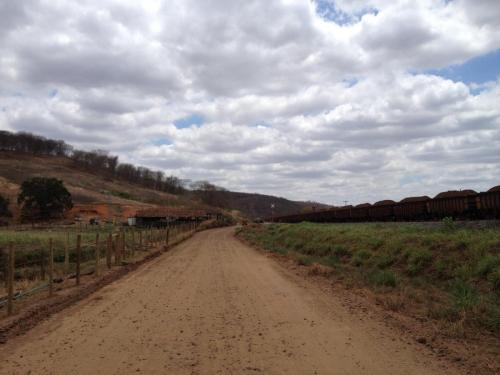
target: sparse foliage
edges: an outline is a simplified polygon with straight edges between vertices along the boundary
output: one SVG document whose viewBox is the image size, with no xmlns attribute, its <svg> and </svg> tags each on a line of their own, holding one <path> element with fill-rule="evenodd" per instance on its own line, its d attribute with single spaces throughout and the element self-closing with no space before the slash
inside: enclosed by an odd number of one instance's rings
<svg viewBox="0 0 500 375">
<path fill-rule="evenodd" d="M 153 171 L 145 167 L 138 167 L 131 164 L 120 164 L 117 156 L 109 155 L 107 151 L 103 150 L 86 151 L 78 150 L 74 150 L 71 146 L 60 140 L 54 140 L 24 132 L 14 133 L 6 131 L 0 131 L 0 151 L 6 151 L 31 154 L 35 155 L 58 156 L 69 157 L 77 168 L 89 171 L 95 174 L 99 174 L 107 178 L 116 178 L 134 184 L 148 188 L 175 194 L 181 194 L 185 192 L 185 182 L 174 176 L 165 176 L 163 172 L 159 171 Z"/>
</svg>

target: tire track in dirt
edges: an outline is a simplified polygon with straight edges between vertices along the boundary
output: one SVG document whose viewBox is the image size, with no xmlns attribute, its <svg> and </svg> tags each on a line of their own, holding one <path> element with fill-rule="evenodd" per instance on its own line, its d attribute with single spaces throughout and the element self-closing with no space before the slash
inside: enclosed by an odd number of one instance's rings
<svg viewBox="0 0 500 375">
<path fill-rule="evenodd" d="M 233 229 L 226 228 L 202 232 L 134 272 L 95 293 L 89 298 L 53 316 L 23 336 L 11 340 L 0 349 L 0 374 L 48 373 L 53 374 L 113 374 L 136 373 L 163 374 L 458 374 L 457 369 L 453 369 L 414 346 L 408 345 L 399 335 L 381 324 L 352 314 L 330 295 L 313 288 L 305 282 L 298 282 L 297 277 L 271 259 L 241 243 L 232 236 Z"/>
</svg>

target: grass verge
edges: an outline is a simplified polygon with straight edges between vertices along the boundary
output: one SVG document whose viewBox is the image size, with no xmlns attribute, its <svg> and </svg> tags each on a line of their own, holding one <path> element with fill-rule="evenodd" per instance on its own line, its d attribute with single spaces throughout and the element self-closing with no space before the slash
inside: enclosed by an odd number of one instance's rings
<svg viewBox="0 0 500 375">
<path fill-rule="evenodd" d="M 299 265 L 309 266 L 315 264 L 330 267 L 335 271 L 327 275 L 370 288 L 383 300 L 387 300 L 387 306 L 392 310 L 404 311 L 423 318 L 436 320 L 444 324 L 454 336 L 464 336 L 468 330 L 486 330 L 500 337 L 500 228 L 451 228 L 445 224 L 432 227 L 415 224 L 324 224 L 302 223 L 292 224 L 254 225 L 239 228 L 236 234 L 251 244 L 269 251 L 293 257 Z"/>
</svg>

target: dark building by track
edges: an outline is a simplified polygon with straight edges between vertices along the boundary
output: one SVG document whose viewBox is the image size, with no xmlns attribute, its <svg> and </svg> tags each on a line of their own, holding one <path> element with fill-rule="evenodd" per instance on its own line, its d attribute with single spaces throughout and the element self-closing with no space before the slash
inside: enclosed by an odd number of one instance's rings
<svg viewBox="0 0 500 375">
<path fill-rule="evenodd" d="M 152 209 L 146 209 L 137 212 L 135 216 L 135 225 L 141 227 L 165 227 L 171 224 L 193 222 L 201 222 L 216 217 L 218 213 L 213 213 L 202 210 L 191 210 L 175 208 L 156 208 Z"/>
</svg>

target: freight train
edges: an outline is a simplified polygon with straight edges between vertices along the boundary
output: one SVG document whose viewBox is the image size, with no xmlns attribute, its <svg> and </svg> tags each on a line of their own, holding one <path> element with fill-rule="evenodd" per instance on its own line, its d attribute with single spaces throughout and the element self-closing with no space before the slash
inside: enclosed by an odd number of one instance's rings
<svg viewBox="0 0 500 375">
<path fill-rule="evenodd" d="M 439 220 L 448 217 L 459 220 L 500 219 L 500 185 L 492 188 L 485 192 L 478 193 L 472 190 L 451 191 L 443 192 L 432 198 L 424 196 L 406 198 L 398 202 L 387 200 L 380 201 L 373 204 L 366 203 L 353 206 L 336 207 L 330 209 L 270 218 L 269 221 L 288 223 L 295 223 L 304 221 L 313 222 L 355 222 L 378 221 L 416 221 Z"/>
</svg>

